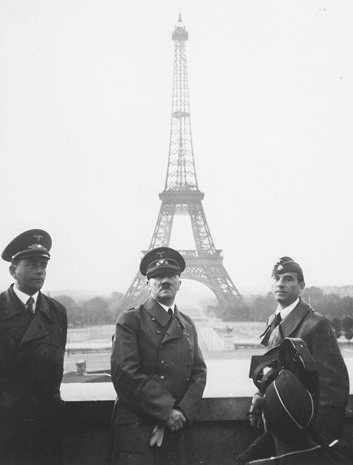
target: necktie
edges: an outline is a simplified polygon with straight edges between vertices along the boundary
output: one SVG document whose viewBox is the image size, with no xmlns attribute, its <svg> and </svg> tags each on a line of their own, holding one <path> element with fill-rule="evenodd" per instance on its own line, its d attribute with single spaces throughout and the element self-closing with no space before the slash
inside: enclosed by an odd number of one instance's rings
<svg viewBox="0 0 353 465">
<path fill-rule="evenodd" d="M 34 315 L 35 311 L 34 306 L 34 300 L 32 296 L 30 296 L 27 301 L 26 304 L 26 308 L 28 312 L 32 315 Z"/>
<path fill-rule="evenodd" d="M 262 341 L 261 339 L 261 344 L 267 347 L 271 334 L 275 328 L 279 325 L 282 320 L 280 313 L 277 313 L 273 319 L 270 325 L 269 324 L 264 332 L 260 337 L 263 337 Z"/>
<path fill-rule="evenodd" d="M 173 318 L 174 314 L 172 309 L 170 307 L 168 310 L 168 314 Z"/>
<path fill-rule="evenodd" d="M 274 327 L 278 326 L 281 323 L 282 319 L 281 315 L 282 314 L 278 313 L 275 315 L 274 322 Z"/>
</svg>

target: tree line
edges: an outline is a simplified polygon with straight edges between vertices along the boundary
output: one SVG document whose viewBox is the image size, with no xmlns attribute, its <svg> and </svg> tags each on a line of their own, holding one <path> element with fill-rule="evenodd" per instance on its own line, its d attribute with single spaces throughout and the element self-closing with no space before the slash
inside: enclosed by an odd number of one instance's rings
<svg viewBox="0 0 353 465">
<path fill-rule="evenodd" d="M 341 318 L 345 315 L 353 317 L 353 298 L 349 296 L 341 296 L 333 293 L 325 294 L 323 290 L 320 288 L 313 286 L 304 289 L 302 298 L 318 312 L 324 315 L 331 320 L 336 317 Z M 249 315 L 253 321 L 263 321 L 277 308 L 273 292 L 266 295 L 256 297 L 249 305 Z"/>
<path fill-rule="evenodd" d="M 84 301 L 76 302 L 71 296 L 64 295 L 54 297 L 66 307 L 70 326 L 77 327 L 110 324 L 114 324 L 119 314 L 124 307 L 124 295 L 119 292 L 113 292 L 110 297 L 104 297 L 98 296 Z M 325 294 L 322 289 L 314 286 L 305 289 L 303 293 L 303 299 L 307 302 L 317 311 L 324 315 L 332 321 L 337 335 L 341 334 L 350 335 L 349 328 L 352 328 L 352 335 L 349 339 L 353 338 L 353 297 L 347 296 L 341 296 L 333 293 Z M 216 307 L 212 307 L 212 313 L 226 321 L 231 320 L 265 321 L 269 315 L 277 308 L 273 292 L 266 295 L 260 295 L 246 301 L 246 307 L 242 308 L 242 311 L 228 311 L 224 314 Z"/>
<path fill-rule="evenodd" d="M 303 293 L 303 299 L 313 307 L 313 309 L 325 316 L 330 320 L 335 331 L 336 337 L 344 336 L 348 340 L 353 339 L 353 297 L 347 296 L 343 296 L 333 293 L 325 294 L 321 288 L 313 286 L 305 289 Z M 269 315 L 277 308 L 273 292 L 266 295 L 256 297 L 249 306 L 249 315 L 253 321 L 265 321 Z"/>
<path fill-rule="evenodd" d="M 63 295 L 55 296 L 55 299 L 62 303 L 66 307 L 69 326 L 74 327 L 92 326 L 97 325 L 115 324 L 117 317 L 121 310 L 122 303 L 124 298 L 123 294 L 119 292 L 115 292 L 109 297 L 105 297 L 97 296 L 87 300 L 76 302 L 71 296 Z"/>
</svg>

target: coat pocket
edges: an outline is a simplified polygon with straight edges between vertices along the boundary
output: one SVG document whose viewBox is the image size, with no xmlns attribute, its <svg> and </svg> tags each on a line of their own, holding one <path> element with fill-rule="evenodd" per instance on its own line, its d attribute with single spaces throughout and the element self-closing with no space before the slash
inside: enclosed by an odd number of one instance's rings
<svg viewBox="0 0 353 465">
<path fill-rule="evenodd" d="M 146 453 L 149 449 L 149 442 L 152 432 L 153 425 L 137 423 L 132 424 L 115 424 L 114 429 L 113 448 L 115 452 L 133 453 L 142 454 Z"/>
<path fill-rule="evenodd" d="M 142 423 L 142 421 L 141 417 L 119 401 L 118 400 L 116 404 L 114 407 L 113 420 L 113 424 L 116 425 L 130 425 L 137 424 L 137 425 Z"/>
</svg>

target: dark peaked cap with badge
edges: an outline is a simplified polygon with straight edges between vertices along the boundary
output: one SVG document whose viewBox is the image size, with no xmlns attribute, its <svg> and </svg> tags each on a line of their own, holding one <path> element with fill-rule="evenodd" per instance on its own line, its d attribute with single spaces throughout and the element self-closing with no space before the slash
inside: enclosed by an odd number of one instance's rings
<svg viewBox="0 0 353 465">
<path fill-rule="evenodd" d="M 1 257 L 6 261 L 11 262 L 16 259 L 31 257 L 41 257 L 50 259 L 49 251 L 52 245 L 52 240 L 49 234 L 45 231 L 41 229 L 32 229 L 22 233 L 13 239 L 7 246 L 2 253 Z"/>
<path fill-rule="evenodd" d="M 184 271 L 186 266 L 185 261 L 181 254 L 177 251 L 171 248 L 167 247 L 161 247 L 150 250 L 144 257 L 141 262 L 140 266 L 140 270 L 141 274 L 149 279 L 158 275 L 165 273 L 174 273 L 180 275 Z"/>
<path fill-rule="evenodd" d="M 272 273 L 272 277 L 275 277 L 281 274 L 285 273 L 294 272 L 298 274 L 299 280 L 299 281 L 303 282 L 304 281 L 304 277 L 302 269 L 298 263 L 294 261 L 291 257 L 282 257 L 278 260 L 274 266 Z"/>
<path fill-rule="evenodd" d="M 263 406 L 267 429 L 280 438 L 286 438 L 306 430 L 310 425 L 314 417 L 314 401 L 312 396 L 295 374 L 283 368 L 277 378 L 267 387 L 263 400 Z"/>
</svg>

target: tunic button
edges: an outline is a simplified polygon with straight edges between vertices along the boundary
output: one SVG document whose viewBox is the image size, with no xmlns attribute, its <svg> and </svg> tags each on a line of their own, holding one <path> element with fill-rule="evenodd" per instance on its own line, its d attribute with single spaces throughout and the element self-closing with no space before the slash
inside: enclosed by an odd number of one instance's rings
<svg viewBox="0 0 353 465">
<path fill-rule="evenodd" d="M 152 317 L 152 319 L 151 317 L 152 321 L 156 321 L 156 318 Z"/>
<path fill-rule="evenodd" d="M 162 332 L 160 330 L 156 330 L 156 333 L 159 334 Z"/>
<path fill-rule="evenodd" d="M 162 364 L 165 364 L 165 361 L 163 360 L 162 359 L 160 363 Z"/>
<path fill-rule="evenodd" d="M 166 378 L 164 377 L 166 376 L 162 375 L 161 374 L 160 379 L 164 380 Z"/>
</svg>

